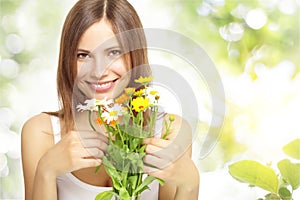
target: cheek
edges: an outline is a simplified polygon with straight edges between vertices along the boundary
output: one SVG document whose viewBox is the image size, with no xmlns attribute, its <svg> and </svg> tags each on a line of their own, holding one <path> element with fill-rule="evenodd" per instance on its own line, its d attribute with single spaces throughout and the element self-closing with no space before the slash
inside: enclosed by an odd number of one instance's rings
<svg viewBox="0 0 300 200">
<path fill-rule="evenodd" d="M 122 59 L 119 59 L 112 64 L 112 68 L 111 68 L 113 71 L 121 76 L 125 75 L 128 72 L 130 68 L 125 63 Z"/>
<path fill-rule="evenodd" d="M 79 76 L 83 73 L 82 66 L 83 63 L 79 61 L 77 61 L 77 76 Z"/>
<path fill-rule="evenodd" d="M 81 62 L 77 61 L 77 73 L 80 71 L 81 67 Z"/>
<path fill-rule="evenodd" d="M 75 77 L 79 79 L 90 73 L 89 66 L 85 65 L 87 64 L 79 61 L 77 61 L 77 77 Z"/>
</svg>

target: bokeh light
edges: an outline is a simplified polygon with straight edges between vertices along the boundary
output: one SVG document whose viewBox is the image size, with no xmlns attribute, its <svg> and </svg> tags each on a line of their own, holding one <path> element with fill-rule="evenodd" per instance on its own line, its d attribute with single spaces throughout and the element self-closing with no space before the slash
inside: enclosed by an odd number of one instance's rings
<svg viewBox="0 0 300 200">
<path fill-rule="evenodd" d="M 245 19 L 248 26 L 256 30 L 261 28 L 265 25 L 267 21 L 267 17 L 264 11 L 260 9 L 253 9 L 248 12 Z"/>
<path fill-rule="evenodd" d="M 199 145 L 210 124 L 212 114 L 208 96 L 204 90 L 197 93 L 202 102 L 200 102 L 201 128 L 198 141 L 193 144 L 193 158 L 201 174 L 200 199 L 214 200 L 219 199 L 226 200 L 237 199 L 250 200 L 263 197 L 266 192 L 257 188 L 249 188 L 247 184 L 242 184 L 232 178 L 228 173 L 228 165 L 242 159 L 251 159 L 259 161 L 264 164 L 271 163 L 271 167 L 277 170 L 276 161 L 287 157 L 282 151 L 282 146 L 291 140 L 300 137 L 300 126 L 299 122 L 300 114 L 300 64 L 299 55 L 300 47 L 299 0 L 273 0 L 241 1 L 210 0 L 196 1 L 177 1 L 129 0 L 137 10 L 145 27 L 164 28 L 174 30 L 191 38 L 206 50 L 208 54 L 214 61 L 221 75 L 225 87 L 226 99 L 225 103 L 227 108 L 226 117 L 222 135 L 217 146 L 206 158 L 199 160 Z M 63 21 L 68 10 L 78 0 L 67 0 L 63 1 L 53 0 L 9 0 L 0 2 L 0 144 L 0 199 L 24 199 L 20 152 L 20 137 L 21 127 L 28 118 L 43 111 L 52 111 L 57 109 L 57 101 L 55 81 L 59 44 L 59 37 Z M 154 56 L 149 59 L 155 63 L 173 67 L 189 78 L 191 72 L 183 63 L 163 54 L 163 58 Z M 295 199 L 300 199 L 300 189 L 293 193 Z M 195 81 L 198 87 L 205 87 L 203 83 Z"/>
</svg>

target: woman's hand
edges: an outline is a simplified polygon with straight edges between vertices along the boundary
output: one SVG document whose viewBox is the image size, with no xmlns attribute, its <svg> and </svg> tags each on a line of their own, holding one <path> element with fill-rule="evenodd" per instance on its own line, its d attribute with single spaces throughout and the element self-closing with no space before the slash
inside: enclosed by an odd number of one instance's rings
<svg viewBox="0 0 300 200">
<path fill-rule="evenodd" d="M 194 163 L 191 158 L 191 147 L 192 143 L 191 136 L 191 130 L 187 123 L 183 123 L 175 125 L 170 135 L 166 139 L 156 138 L 150 138 L 144 139 L 144 143 L 147 145 L 146 150 L 146 155 L 144 159 L 145 166 L 143 167 L 148 174 L 164 180 L 166 184 L 175 186 L 176 190 L 175 199 L 198 199 L 199 181 L 199 176 L 198 171 Z M 169 196 L 165 198 L 170 198 Z"/>
<path fill-rule="evenodd" d="M 53 134 L 52 125 L 48 114 L 41 113 L 41 114 L 34 116 L 25 123 L 22 129 L 22 165 L 24 177 L 25 189 L 25 199 L 30 200 L 34 199 L 53 200 L 57 199 L 57 191 L 56 178 L 61 174 L 83 168 L 98 166 L 101 162 L 103 155 L 106 150 L 108 141 L 106 136 L 97 132 L 91 131 L 82 131 L 78 132 L 74 131 L 64 134 L 60 141 L 57 144 L 53 145 Z"/>
<path fill-rule="evenodd" d="M 46 152 L 42 157 L 38 165 L 38 169 L 40 168 L 45 172 L 52 173 L 51 175 L 56 177 L 61 174 L 74 171 L 83 168 L 91 167 L 95 167 L 101 164 L 104 154 L 106 150 L 108 141 L 107 137 L 100 133 L 92 131 L 71 131 L 64 136 L 60 141 Z"/>
</svg>

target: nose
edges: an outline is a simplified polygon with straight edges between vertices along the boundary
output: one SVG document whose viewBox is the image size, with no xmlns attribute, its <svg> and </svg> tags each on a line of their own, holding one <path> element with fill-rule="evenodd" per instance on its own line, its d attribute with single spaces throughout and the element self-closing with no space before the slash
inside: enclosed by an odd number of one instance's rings
<svg viewBox="0 0 300 200">
<path fill-rule="evenodd" d="M 93 57 L 93 67 L 92 65 L 91 70 L 92 76 L 93 76 L 99 79 L 102 77 L 107 75 L 108 73 L 108 64 L 105 59 L 105 57 L 104 55 L 95 53 Z"/>
</svg>

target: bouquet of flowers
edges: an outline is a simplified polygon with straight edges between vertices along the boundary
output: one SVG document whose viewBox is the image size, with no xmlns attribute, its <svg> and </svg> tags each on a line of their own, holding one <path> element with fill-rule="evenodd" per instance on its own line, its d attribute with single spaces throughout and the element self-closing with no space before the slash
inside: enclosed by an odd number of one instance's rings
<svg viewBox="0 0 300 200">
<path fill-rule="evenodd" d="M 143 176 L 143 158 L 145 155 L 145 145 L 143 145 L 143 138 L 152 137 L 155 123 L 158 111 L 158 101 L 160 97 L 158 91 L 148 86 L 153 78 L 151 77 L 141 77 L 135 80 L 136 83 L 139 83 L 143 86 L 137 90 L 134 88 L 125 88 L 124 93 L 114 100 L 107 100 L 106 98 L 102 100 L 91 99 L 85 101 L 85 105 L 78 104 L 77 111 L 89 111 L 89 122 L 92 129 L 96 131 L 92 118 L 92 112 L 97 112 L 97 117 L 96 122 L 100 125 L 104 126 L 109 140 L 107 152 L 102 161 L 106 171 L 111 178 L 113 185 L 113 190 L 102 192 L 95 197 L 96 200 L 110 200 L 114 195 L 116 199 L 130 200 L 139 199 L 142 191 L 149 189 L 148 185 L 156 179 L 162 185 L 163 181 L 149 175 Z M 169 134 L 171 124 L 174 120 L 174 116 L 170 116 L 169 121 L 165 121 L 165 133 L 161 136 L 164 138 Z M 99 170 L 100 165 L 96 170 Z"/>
</svg>

